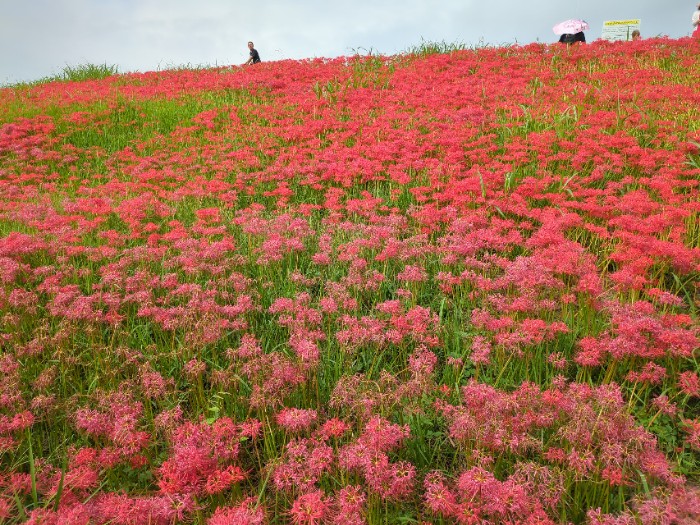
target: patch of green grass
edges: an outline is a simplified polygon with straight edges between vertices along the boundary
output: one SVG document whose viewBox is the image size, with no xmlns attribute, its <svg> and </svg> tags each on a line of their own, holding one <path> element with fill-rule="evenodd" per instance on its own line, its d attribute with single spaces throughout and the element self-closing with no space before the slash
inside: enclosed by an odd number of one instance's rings
<svg viewBox="0 0 700 525">
<path fill-rule="evenodd" d="M 463 42 L 446 42 L 445 40 L 439 41 L 434 41 L 421 39 L 421 43 L 410 47 L 403 53 L 412 55 L 425 56 L 437 54 L 447 54 L 468 49 L 468 46 Z"/>
<path fill-rule="evenodd" d="M 86 64 L 74 66 L 66 66 L 56 80 L 71 81 L 98 80 L 119 74 L 118 66 L 114 65 L 109 65 L 105 64 Z"/>
<path fill-rule="evenodd" d="M 117 65 L 99 64 L 92 64 L 91 63 L 73 66 L 66 65 L 60 73 L 44 77 L 34 81 L 22 82 L 8 85 L 8 87 L 13 88 L 31 87 L 52 82 L 76 82 L 90 80 L 98 80 L 119 74 L 119 70 Z"/>
</svg>

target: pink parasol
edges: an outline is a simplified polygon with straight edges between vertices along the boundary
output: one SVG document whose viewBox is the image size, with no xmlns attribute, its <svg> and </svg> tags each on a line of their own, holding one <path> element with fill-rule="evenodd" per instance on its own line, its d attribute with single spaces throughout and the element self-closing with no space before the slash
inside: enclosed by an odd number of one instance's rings
<svg viewBox="0 0 700 525">
<path fill-rule="evenodd" d="M 569 34 L 574 34 L 589 29 L 588 23 L 583 20 L 577 19 L 570 19 L 557 24 L 553 27 L 553 31 L 556 35 Z"/>
</svg>

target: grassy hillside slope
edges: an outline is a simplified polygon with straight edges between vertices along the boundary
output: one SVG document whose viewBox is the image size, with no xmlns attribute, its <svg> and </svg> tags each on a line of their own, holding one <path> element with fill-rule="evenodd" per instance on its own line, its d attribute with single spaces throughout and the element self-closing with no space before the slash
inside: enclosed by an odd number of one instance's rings
<svg viewBox="0 0 700 525">
<path fill-rule="evenodd" d="M 402 55 L 272 62 L 248 67 L 114 74 L 109 68 L 85 67 L 80 78 L 0 88 L 0 523 L 71 524 L 378 524 L 693 523 L 700 518 L 700 377 L 698 372 L 700 243 L 700 41 L 659 39 L 639 42 L 442 50 L 427 46 Z"/>
</svg>

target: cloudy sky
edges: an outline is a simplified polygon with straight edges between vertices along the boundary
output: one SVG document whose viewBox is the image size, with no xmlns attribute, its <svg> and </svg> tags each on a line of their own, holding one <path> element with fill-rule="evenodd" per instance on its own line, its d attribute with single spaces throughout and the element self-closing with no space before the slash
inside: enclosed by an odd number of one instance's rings
<svg viewBox="0 0 700 525">
<path fill-rule="evenodd" d="M 667 35 L 672 38 L 688 36 L 692 30 L 690 19 L 697 1 L 685 0 L 327 0 L 0 0 L 0 85 L 37 79 L 59 73 L 67 66 L 102 64 L 117 66 L 120 72 L 161 70 L 177 66 L 240 64 L 247 59 L 247 40 L 253 40 L 264 61 L 347 55 L 369 52 L 393 55 L 425 41 L 468 44 L 503 44 L 557 41 L 551 29 L 555 23 L 570 18 L 583 18 L 589 22 L 588 41 L 599 38 L 604 20 L 640 18 L 643 36 Z"/>
</svg>

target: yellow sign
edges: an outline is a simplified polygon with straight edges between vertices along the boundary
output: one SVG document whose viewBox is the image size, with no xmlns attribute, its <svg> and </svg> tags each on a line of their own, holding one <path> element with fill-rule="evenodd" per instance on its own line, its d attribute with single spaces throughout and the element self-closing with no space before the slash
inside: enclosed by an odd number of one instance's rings
<svg viewBox="0 0 700 525">
<path fill-rule="evenodd" d="M 641 21 L 640 19 L 632 19 L 628 20 L 623 20 L 605 21 L 603 25 L 606 26 L 618 26 L 622 25 L 626 26 L 631 25 L 640 25 Z"/>
<path fill-rule="evenodd" d="M 628 19 L 626 20 L 618 20 L 604 21 L 602 31 L 601 38 L 610 41 L 628 41 L 632 39 L 632 32 L 636 30 L 640 30 L 641 20 L 639 19 Z"/>
</svg>

